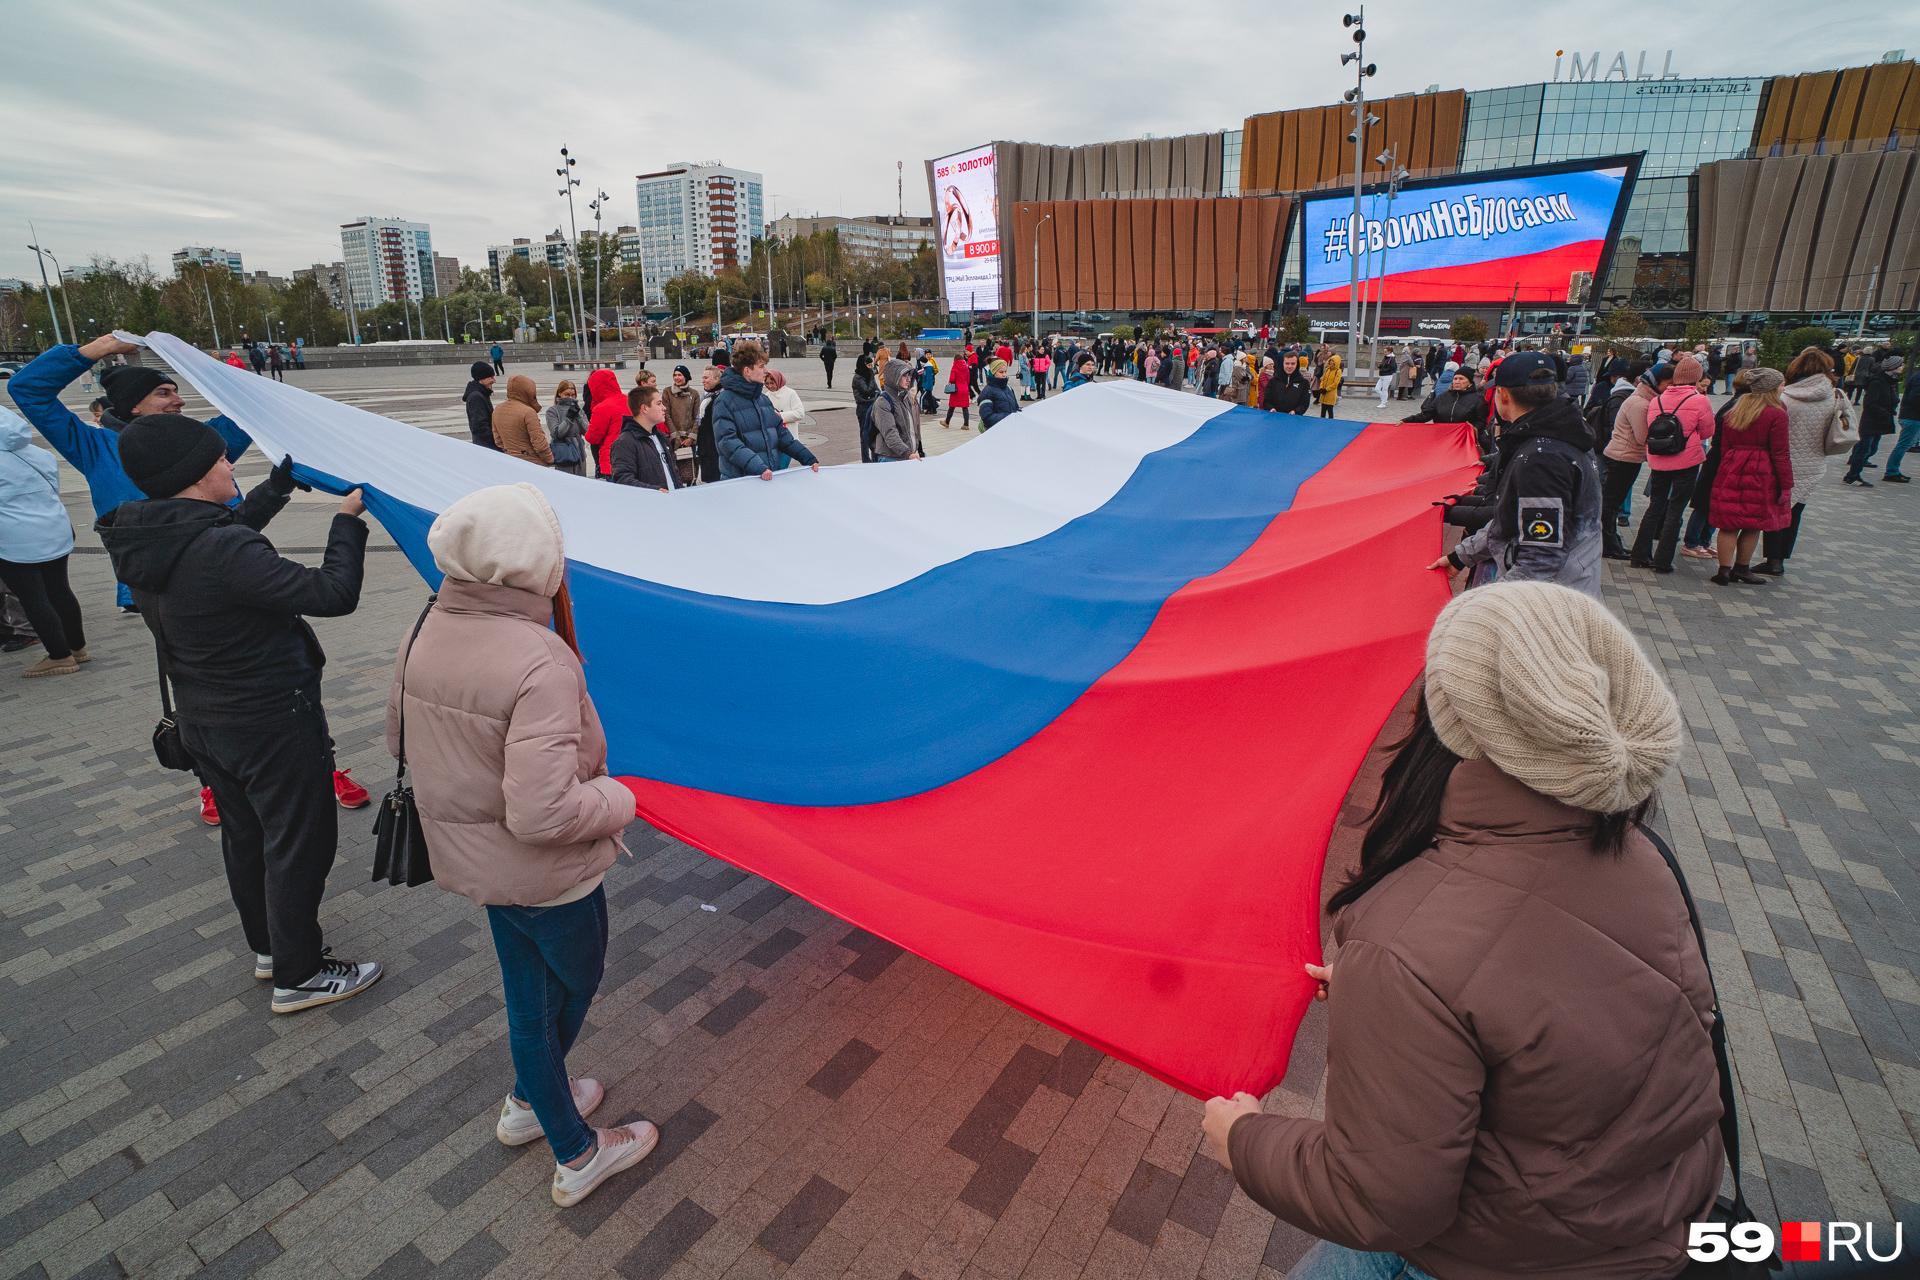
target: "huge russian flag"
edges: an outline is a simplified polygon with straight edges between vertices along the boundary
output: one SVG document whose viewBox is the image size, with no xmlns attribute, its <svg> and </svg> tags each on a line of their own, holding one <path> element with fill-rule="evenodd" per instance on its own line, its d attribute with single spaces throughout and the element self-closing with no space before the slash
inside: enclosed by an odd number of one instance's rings
<svg viewBox="0 0 1920 1280">
<path fill-rule="evenodd" d="M 579 638 L 616 774 L 634 779 L 650 822 L 956 972 L 1017 1007 L 1198 1095 L 1265 1090 L 1280 1079 L 1311 990 L 1300 965 L 1319 956 L 1319 878 L 1331 826 L 1367 748 L 1420 667 L 1425 634 L 1448 588 L 1425 568 L 1441 546 L 1436 496 L 1465 487 L 1476 463 L 1469 433 L 1453 427 L 1342 422 L 1268 414 L 1132 382 L 1107 383 L 1048 400 L 951 453 L 920 463 L 794 471 L 662 495 L 555 473 L 231 368 L 161 333 L 149 344 L 274 457 L 291 452 L 304 476 L 333 491 L 355 484 L 425 578 L 438 581 L 424 538 L 435 512 L 482 485 L 530 481 L 552 500 L 566 535 Z"/>
</svg>

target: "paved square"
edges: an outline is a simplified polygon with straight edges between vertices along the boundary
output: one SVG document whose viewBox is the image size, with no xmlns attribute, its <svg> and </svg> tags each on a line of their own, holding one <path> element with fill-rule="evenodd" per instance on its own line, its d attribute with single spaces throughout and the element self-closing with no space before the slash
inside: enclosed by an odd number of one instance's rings
<svg viewBox="0 0 1920 1280">
<path fill-rule="evenodd" d="M 151 645 L 141 624 L 112 615 L 110 577 L 77 476 L 62 468 L 82 548 L 73 565 L 97 660 L 77 678 L 18 681 L 19 654 L 0 670 L 0 1276 L 244 1276 L 329 1280 L 425 1275 L 695 1277 L 1280 1277 L 1310 1242 L 1252 1205 L 1198 1145 L 1199 1103 L 1001 1005 L 958 979 L 763 882 L 637 824 L 607 882 L 613 925 L 606 980 L 571 1065 L 607 1083 L 606 1116 L 648 1115 L 664 1130 L 659 1152 L 572 1211 L 551 1206 L 546 1147 L 501 1148 L 491 1129 L 510 1076 L 499 980 L 481 912 L 454 894 L 370 886 L 370 816 L 347 814 L 322 923 L 341 955 L 383 960 L 390 974 L 366 997 L 292 1018 L 272 1018 L 228 902 L 214 833 L 197 822 L 191 779 L 156 768 L 146 741 L 156 712 Z M 1920 1193 L 1920 938 L 1914 927 L 1919 842 L 1920 579 L 1912 568 L 1917 497 L 1891 487 L 1849 491 L 1835 475 L 1812 503 L 1791 576 L 1766 588 L 1714 589 L 1694 562 L 1663 579 L 1609 565 L 1609 600 L 1647 645 L 1680 696 L 1691 740 L 1662 794 L 1660 816 L 1700 899 L 1743 1092 L 1749 1189 L 1762 1218 L 1912 1218 Z M 342 764 L 378 795 L 392 775 L 379 735 L 389 665 L 425 590 L 378 530 L 359 614 L 315 624 L 329 655 L 325 693 Z M 436 429 L 463 432 L 459 368 L 303 375 L 316 389 Z M 853 457 L 846 359 L 829 394 L 815 362 L 783 362 L 816 412 L 826 460 Z M 1316 1010 L 1268 1107 L 1308 1115 L 1319 1107 L 1325 1030 Z M 332 504 L 304 495 L 270 530 L 282 547 L 316 549 Z M 972 437 L 928 426 L 935 449 Z M 266 471 L 255 453 L 241 464 L 243 485 Z"/>
</svg>

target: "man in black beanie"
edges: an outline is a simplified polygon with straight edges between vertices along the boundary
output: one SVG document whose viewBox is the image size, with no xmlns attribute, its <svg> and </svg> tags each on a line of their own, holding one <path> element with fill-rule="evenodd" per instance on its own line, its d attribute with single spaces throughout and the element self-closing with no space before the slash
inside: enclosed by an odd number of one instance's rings
<svg viewBox="0 0 1920 1280">
<path fill-rule="evenodd" d="M 332 522 L 323 561 L 318 569 L 281 557 L 261 531 L 287 503 L 296 486 L 290 456 L 234 507 L 235 480 L 222 438 L 206 425 L 177 413 L 138 416 L 119 433 L 119 456 L 126 474 L 145 496 L 103 515 L 96 526 L 119 577 L 130 585 L 157 646 L 184 746 L 218 802 L 226 876 L 260 979 L 273 979 L 273 1012 L 289 1013 L 351 997 L 379 979 L 380 965 L 334 960 L 324 947 L 317 915 L 337 843 L 332 744 L 320 698 L 324 652 L 303 616 L 342 617 L 358 607 L 368 533 L 360 491 L 347 494 Z"/>
<path fill-rule="evenodd" d="M 178 414 L 184 405 L 173 376 L 165 371 L 143 366 L 113 365 L 102 371 L 101 382 L 109 408 L 97 425 L 84 421 L 60 402 L 59 395 L 100 360 L 138 352 L 139 347 L 108 334 L 79 347 L 64 343 L 48 349 L 15 374 L 8 387 L 23 415 L 62 456 L 86 477 L 97 518 L 142 495 L 121 466 L 118 435 L 125 423 L 142 414 Z M 227 459 L 236 461 L 251 441 L 247 434 L 223 415 L 206 424 L 223 437 Z M 117 590 L 117 603 L 124 614 L 136 613 L 131 594 L 123 582 Z"/>
<path fill-rule="evenodd" d="M 479 446 L 498 451 L 492 428 L 491 388 L 495 379 L 494 367 L 489 361 L 477 360 L 470 365 L 470 381 L 463 392 L 463 396 L 472 442 Z"/>
</svg>

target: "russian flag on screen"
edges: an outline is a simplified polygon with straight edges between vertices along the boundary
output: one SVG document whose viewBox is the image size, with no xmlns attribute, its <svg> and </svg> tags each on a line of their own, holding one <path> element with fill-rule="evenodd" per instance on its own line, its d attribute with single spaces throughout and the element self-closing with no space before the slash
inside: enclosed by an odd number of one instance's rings
<svg viewBox="0 0 1920 1280">
<path fill-rule="evenodd" d="M 152 345 L 275 457 L 287 451 L 324 488 L 355 484 L 425 578 L 438 579 L 424 538 L 435 512 L 482 485 L 529 481 L 549 496 L 565 531 L 578 635 L 615 773 L 633 780 L 649 821 L 936 962 L 1033 1015 L 1195 1093 L 1261 1091 L 1279 1080 L 1312 989 L 1299 965 L 1319 956 L 1320 867 L 1334 819 L 1369 745 L 1419 669 L 1427 627 L 1448 596 L 1444 578 L 1424 569 L 1441 546 L 1435 497 L 1470 484 L 1475 461 L 1470 432 L 1454 426 L 1360 423 L 1268 414 L 1126 380 L 1038 402 L 955 451 L 927 461 L 792 471 L 658 495 L 556 473 L 235 370 L 159 334 Z"/>
<path fill-rule="evenodd" d="M 1303 217 L 1304 302 L 1337 303 L 1348 301 L 1353 264 L 1348 244 L 1360 245 L 1361 296 L 1393 302 L 1508 304 L 1517 286 L 1521 303 L 1566 305 L 1575 272 L 1597 272 L 1616 211 L 1626 191 L 1627 165 L 1460 181 L 1403 189 L 1390 204 L 1383 190 L 1362 195 L 1363 232 L 1352 221 L 1352 198 L 1329 195 L 1308 200 Z"/>
</svg>

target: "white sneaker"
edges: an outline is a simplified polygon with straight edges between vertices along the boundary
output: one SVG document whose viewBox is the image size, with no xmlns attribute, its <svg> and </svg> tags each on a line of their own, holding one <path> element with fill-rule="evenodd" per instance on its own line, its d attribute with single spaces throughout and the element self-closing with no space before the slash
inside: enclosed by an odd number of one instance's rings
<svg viewBox="0 0 1920 1280">
<path fill-rule="evenodd" d="M 271 1007 L 274 1014 L 288 1014 L 346 999 L 367 989 L 382 976 L 383 970 L 376 962 L 351 963 L 333 958 L 330 953 L 323 953 L 321 968 L 302 986 L 291 988 L 275 987 Z"/>
<path fill-rule="evenodd" d="M 586 1166 L 576 1170 L 557 1163 L 552 1179 L 551 1198 L 559 1207 L 568 1207 L 585 1198 L 609 1177 L 638 1163 L 656 1147 L 659 1136 L 657 1128 L 650 1122 L 641 1120 L 620 1127 L 595 1130 L 597 1148 Z"/>
<path fill-rule="evenodd" d="M 510 1093 L 504 1101 L 496 1127 L 496 1135 L 500 1142 L 509 1146 L 519 1146 L 544 1136 L 544 1130 L 532 1107 L 519 1104 Z M 594 1079 L 569 1077 L 569 1088 L 577 1111 L 582 1119 L 588 1118 L 604 1099 L 604 1088 Z"/>
<path fill-rule="evenodd" d="M 270 954 L 255 953 L 254 978 L 261 980 L 270 980 L 273 976 L 273 960 Z"/>
</svg>

